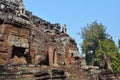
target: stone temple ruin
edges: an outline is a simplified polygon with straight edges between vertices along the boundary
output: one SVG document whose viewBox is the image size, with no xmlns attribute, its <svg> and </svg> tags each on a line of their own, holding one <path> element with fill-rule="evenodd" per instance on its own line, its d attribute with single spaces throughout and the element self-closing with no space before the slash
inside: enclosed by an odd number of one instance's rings
<svg viewBox="0 0 120 80">
<path fill-rule="evenodd" d="M 34 15 L 32 15 L 32 12 L 25 10 L 22 0 L 0 0 L 0 79 L 13 80 L 19 80 L 17 79 L 13 79 L 13 77 L 17 74 L 26 74 L 31 73 L 36 77 L 41 74 L 45 74 L 45 79 L 47 74 L 49 80 L 49 74 L 51 77 L 51 71 L 52 73 L 52 77 L 54 72 L 55 76 L 55 79 L 57 75 L 58 77 L 56 78 L 65 78 L 65 70 L 57 69 L 51 69 L 50 66 L 52 67 L 59 66 L 59 67 L 66 66 L 74 64 L 76 64 L 78 59 L 80 59 L 78 49 L 75 40 L 72 38 L 64 31 L 66 31 L 65 27 L 62 32 L 61 29 L 61 27 L 59 23 L 53 24 Z M 47 66 L 48 66 L 48 68 L 40 70 L 41 68 L 38 67 L 42 65 Z M 8 74 L 12 75 L 14 76 L 8 76 Z M 23 79 L 26 80 L 32 80 L 30 79 Z M 7 77 L 5 76 L 7 73 Z M 22 79 L 21 76 L 20 79 Z"/>
<path fill-rule="evenodd" d="M 14 64 L 24 64 L 28 63 L 32 64 L 47 65 L 53 66 L 64 65 L 69 65 L 73 63 L 74 58 L 79 56 L 78 48 L 77 48 L 75 40 L 70 37 L 69 35 L 64 32 L 60 31 L 61 27 L 58 23 L 54 24 L 52 24 L 36 16 L 32 15 L 32 12 L 25 10 L 23 4 L 21 0 L 1 0 L 0 3 L 0 63 L 1 65 Z M 22 9 L 20 8 L 21 6 L 22 8 Z"/>
<path fill-rule="evenodd" d="M 75 40 L 69 36 L 66 32 L 66 25 L 63 25 L 62 30 L 60 24 L 58 23 L 53 24 L 34 15 L 32 15 L 32 12 L 25 10 L 25 8 L 22 0 L 0 0 L 0 80 L 59 80 L 88 80 L 97 80 L 97 74 L 99 70 L 93 70 L 94 74 L 88 74 L 91 73 L 85 70 L 91 70 L 92 73 L 91 67 L 88 69 L 81 65 L 83 65 L 83 63 L 84 59 L 80 58 L 78 49 Z M 68 78 L 66 77 L 69 76 Z"/>
</svg>

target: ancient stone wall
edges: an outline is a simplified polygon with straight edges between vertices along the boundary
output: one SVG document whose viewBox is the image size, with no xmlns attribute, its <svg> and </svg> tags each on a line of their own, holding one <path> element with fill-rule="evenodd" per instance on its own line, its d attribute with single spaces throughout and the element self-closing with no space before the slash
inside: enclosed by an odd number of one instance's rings
<svg viewBox="0 0 120 80">
<path fill-rule="evenodd" d="M 30 33 L 29 29 L 25 28 L 23 28 L 7 24 L 2 24 L 0 25 L 1 31 L 0 29 L 1 33 L 0 48 L 0 56 L 1 64 L 6 64 L 10 62 L 12 59 L 13 63 L 15 63 L 13 62 L 17 63 L 21 63 L 23 61 L 19 62 L 18 60 L 18 62 L 15 60 L 14 59 L 14 58 L 18 58 L 18 59 L 25 56 L 24 53 L 26 49 L 29 49 L 29 45 L 30 45 L 29 41 Z M 26 62 L 26 59 L 22 59 L 24 60 L 23 62 L 27 63 Z"/>
<path fill-rule="evenodd" d="M 0 64 L 4 64 L 2 65 L 9 64 L 26 64 L 30 63 L 40 65 L 49 65 L 53 66 L 73 64 L 75 57 L 78 57 L 79 54 L 77 46 L 74 39 L 73 39 L 65 32 L 60 31 L 61 27 L 58 23 L 54 24 L 51 24 L 51 23 L 36 16 L 32 15 L 32 13 L 26 10 L 24 14 L 16 14 L 16 6 L 18 7 L 17 11 L 19 11 L 19 7 L 20 5 L 11 4 L 7 7 L 6 8 L 7 3 L 11 3 L 7 1 L 2 0 L 1 2 L 0 0 Z M 6 1 L 6 3 L 4 2 Z M 4 10 L 3 8 L 4 6 Z"/>
</svg>

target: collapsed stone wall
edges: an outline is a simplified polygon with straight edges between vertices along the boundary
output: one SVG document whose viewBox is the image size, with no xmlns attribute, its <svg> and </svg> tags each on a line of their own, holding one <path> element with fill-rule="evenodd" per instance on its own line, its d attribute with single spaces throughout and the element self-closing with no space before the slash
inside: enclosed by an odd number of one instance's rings
<svg viewBox="0 0 120 80">
<path fill-rule="evenodd" d="M 6 7 L 7 3 L 8 3 L 6 0 L 2 0 L 0 2 L 0 63 L 1 65 L 12 64 L 25 64 L 29 63 L 43 65 L 49 65 L 53 66 L 64 65 L 71 65 L 71 64 L 76 62 L 79 58 L 79 54 L 77 46 L 75 40 L 70 37 L 69 35 L 64 32 L 60 31 L 61 27 L 58 23 L 54 24 L 51 24 L 51 23 L 36 16 L 32 15 L 32 13 L 26 10 L 26 14 L 18 14 L 20 15 L 15 14 L 16 9 L 15 7 L 16 5 L 11 3 L 9 7 Z M 5 4 L 5 1 L 7 2 Z"/>
</svg>

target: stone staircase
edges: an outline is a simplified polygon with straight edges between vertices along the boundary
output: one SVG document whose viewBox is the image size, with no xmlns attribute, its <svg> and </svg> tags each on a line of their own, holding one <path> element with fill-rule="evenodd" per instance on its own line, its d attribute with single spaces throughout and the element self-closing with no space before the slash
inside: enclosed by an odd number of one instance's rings
<svg viewBox="0 0 120 80">
<path fill-rule="evenodd" d="M 21 65 L 17 66 L 19 65 L 13 65 L 15 66 L 0 67 L 1 72 L 0 73 L 0 80 L 65 80 L 66 79 L 65 72 L 63 69 L 55 68 L 50 68 L 42 69 L 38 66 L 32 65 Z"/>
<path fill-rule="evenodd" d="M 51 69 L 39 72 L 34 74 L 36 80 L 65 80 L 66 79 L 65 72 L 65 71 L 61 69 L 60 69 L 55 68 Z"/>
</svg>

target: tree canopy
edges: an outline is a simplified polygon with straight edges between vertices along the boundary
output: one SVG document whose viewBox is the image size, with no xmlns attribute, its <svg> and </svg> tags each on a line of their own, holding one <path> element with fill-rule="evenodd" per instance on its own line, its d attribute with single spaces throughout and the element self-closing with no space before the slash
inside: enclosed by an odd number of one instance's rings
<svg viewBox="0 0 120 80">
<path fill-rule="evenodd" d="M 96 53 L 96 57 L 98 60 L 97 59 L 98 64 L 100 64 L 102 60 L 101 56 L 102 54 L 102 53 L 106 52 L 109 56 L 111 61 L 111 65 L 114 70 L 114 71 L 119 72 L 120 72 L 120 66 L 119 68 L 120 64 L 120 59 L 119 61 L 120 57 L 119 52 L 118 53 L 118 48 L 115 44 L 113 40 L 109 39 L 106 39 L 102 41 L 99 41 L 99 45 L 97 50 Z"/>
<path fill-rule="evenodd" d="M 119 54 L 120 56 L 118 48 L 115 44 L 115 43 L 112 39 L 112 37 L 106 33 L 106 27 L 100 23 L 99 23 L 96 21 L 95 21 L 90 24 L 82 28 L 81 34 L 83 41 L 81 46 L 82 48 L 82 52 L 86 54 L 86 58 L 85 56 L 86 62 L 89 65 L 93 64 L 96 65 L 100 66 L 99 65 L 101 61 L 101 56 L 103 52 L 107 53 L 109 56 L 111 60 L 111 64 L 114 70 L 118 72 L 120 72 L 120 68 L 118 68 L 120 65 L 120 60 L 119 62 L 120 57 Z M 120 40 L 119 42 L 119 47 L 120 45 Z M 95 62 L 97 63 L 94 63 Z"/>
<path fill-rule="evenodd" d="M 96 56 L 94 55 L 97 49 L 98 49 L 98 45 L 100 44 L 98 44 L 100 40 L 103 40 L 107 38 L 108 36 L 108 34 L 106 34 L 106 29 L 101 23 L 99 24 L 98 25 L 97 21 L 95 21 L 91 24 L 87 25 L 87 26 L 82 28 L 81 35 L 83 39 L 83 42 L 81 46 L 82 48 L 82 52 L 86 54 L 86 60 L 87 64 L 92 64 L 93 58 L 92 57 Z M 90 53 L 91 52 L 93 53 Z"/>
<path fill-rule="evenodd" d="M 105 38 L 109 35 L 107 34 L 106 33 L 106 29 L 101 23 L 99 24 L 98 25 L 97 21 L 93 22 L 92 24 L 88 25 L 87 26 L 82 28 L 81 35 L 83 39 L 82 50 L 84 53 L 88 53 L 87 52 L 92 50 L 94 53 L 95 51 L 98 47 L 98 41 L 100 40 L 107 39 Z"/>
</svg>

